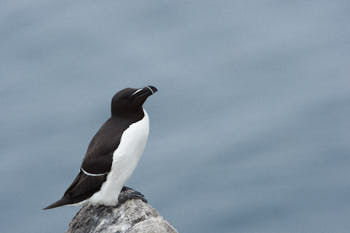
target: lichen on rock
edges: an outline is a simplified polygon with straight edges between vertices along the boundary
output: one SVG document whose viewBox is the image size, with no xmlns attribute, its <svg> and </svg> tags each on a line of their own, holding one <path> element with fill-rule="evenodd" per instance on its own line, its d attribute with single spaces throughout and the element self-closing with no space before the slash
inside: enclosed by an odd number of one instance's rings
<svg viewBox="0 0 350 233">
<path fill-rule="evenodd" d="M 139 199 L 132 199 L 114 207 L 108 206 L 101 206 L 87 205 L 82 207 L 72 220 L 66 233 L 177 233 L 176 229 L 169 223 L 153 208 L 150 205 Z M 123 195 L 123 192 L 119 195 Z"/>
</svg>

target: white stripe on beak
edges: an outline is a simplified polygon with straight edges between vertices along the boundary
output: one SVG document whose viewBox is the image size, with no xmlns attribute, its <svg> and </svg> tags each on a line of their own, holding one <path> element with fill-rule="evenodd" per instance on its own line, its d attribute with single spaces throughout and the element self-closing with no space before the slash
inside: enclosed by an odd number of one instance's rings
<svg viewBox="0 0 350 233">
<path fill-rule="evenodd" d="M 152 89 L 152 87 L 151 89 L 148 85 L 147 87 L 151 92 L 153 96 L 154 92 Z"/>
</svg>

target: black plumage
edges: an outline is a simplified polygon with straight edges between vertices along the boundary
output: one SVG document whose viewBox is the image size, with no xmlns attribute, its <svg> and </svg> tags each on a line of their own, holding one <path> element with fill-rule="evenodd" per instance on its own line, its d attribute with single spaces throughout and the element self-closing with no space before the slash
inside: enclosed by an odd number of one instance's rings
<svg viewBox="0 0 350 233">
<path fill-rule="evenodd" d="M 113 160 L 113 153 L 118 148 L 123 132 L 132 124 L 141 120 L 144 116 L 142 105 L 148 97 L 158 90 L 155 87 L 149 86 L 142 89 L 127 88 L 120 91 L 112 98 L 111 109 L 111 116 L 100 128 L 91 141 L 89 145 L 81 166 L 81 170 L 64 194 L 62 198 L 44 209 L 49 209 L 65 205 L 78 203 L 89 198 L 95 193 L 99 191 L 102 185 L 106 180 L 108 173 L 110 172 Z"/>
</svg>

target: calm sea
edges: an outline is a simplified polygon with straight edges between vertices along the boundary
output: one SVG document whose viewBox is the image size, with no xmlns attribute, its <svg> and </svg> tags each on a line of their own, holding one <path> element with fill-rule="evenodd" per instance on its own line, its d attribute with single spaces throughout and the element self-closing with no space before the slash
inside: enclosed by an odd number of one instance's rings
<svg viewBox="0 0 350 233">
<path fill-rule="evenodd" d="M 144 155 L 128 185 L 142 192 L 153 206 L 182 233 L 347 233 L 350 228 L 350 50 L 350 1 L 300 1 L 255 0 L 250 1 L 206 0 L 183 1 L 137 0 L 133 1 L 113 0 L 92 1 L 0 0 L 0 220 L 1 232 L 11 233 L 34 232 L 39 233 L 64 232 L 78 208 L 68 207 L 47 211 L 40 210 L 61 196 L 76 175 L 88 144 L 94 134 L 109 115 L 110 100 L 115 92 L 125 87 L 142 87 L 150 83 L 160 90 L 145 103 L 151 121 L 150 137 Z"/>
</svg>

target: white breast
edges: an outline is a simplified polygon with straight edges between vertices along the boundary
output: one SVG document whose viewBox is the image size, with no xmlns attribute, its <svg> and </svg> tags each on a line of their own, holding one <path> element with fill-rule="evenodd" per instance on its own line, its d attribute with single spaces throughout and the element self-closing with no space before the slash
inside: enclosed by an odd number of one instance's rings
<svg viewBox="0 0 350 233">
<path fill-rule="evenodd" d="M 115 205 L 117 204 L 119 194 L 124 184 L 131 175 L 136 167 L 139 160 L 144 150 L 147 141 L 149 130 L 149 120 L 147 112 L 144 109 L 144 115 L 143 119 L 137 122 L 130 125 L 128 129 L 124 131 L 121 138 L 120 143 L 117 149 L 113 155 L 113 161 L 111 170 L 107 177 L 106 181 L 102 186 L 99 192 L 95 193 L 89 200 L 92 204 Z"/>
</svg>

